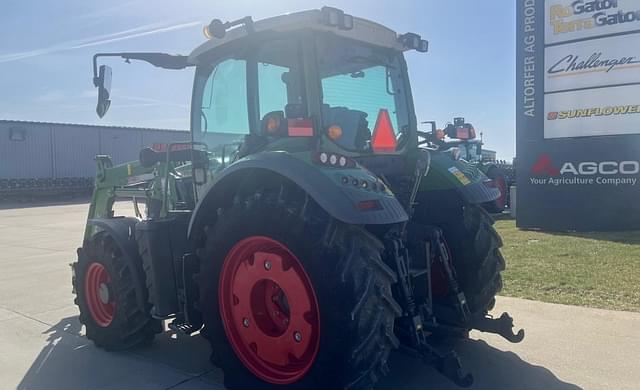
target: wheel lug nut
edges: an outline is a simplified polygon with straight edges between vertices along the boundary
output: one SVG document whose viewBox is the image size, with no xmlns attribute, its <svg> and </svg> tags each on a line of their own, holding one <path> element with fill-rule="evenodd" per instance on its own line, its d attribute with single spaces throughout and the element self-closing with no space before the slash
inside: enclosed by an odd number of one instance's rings
<svg viewBox="0 0 640 390">
<path fill-rule="evenodd" d="M 296 331 L 293 336 L 294 336 L 294 340 L 297 342 L 301 342 L 302 340 L 302 335 L 301 333 Z"/>
<path fill-rule="evenodd" d="M 244 318 L 242 322 L 244 327 L 249 327 L 250 323 L 249 319 L 248 318 Z"/>
<path fill-rule="evenodd" d="M 265 261 L 264 266 L 264 267 L 266 270 L 270 270 L 272 266 L 271 262 L 269 261 Z"/>
</svg>

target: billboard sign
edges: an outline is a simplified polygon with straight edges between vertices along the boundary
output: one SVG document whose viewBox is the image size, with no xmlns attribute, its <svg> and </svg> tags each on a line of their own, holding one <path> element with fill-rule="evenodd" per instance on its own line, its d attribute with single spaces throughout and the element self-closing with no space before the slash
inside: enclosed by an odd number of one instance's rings
<svg viewBox="0 0 640 390">
<path fill-rule="evenodd" d="M 591 40 L 568 44 L 552 46 L 545 49 L 545 93 L 588 88 L 612 86 L 633 83 L 640 83 L 640 33 L 621 37 L 612 37 L 595 40 Z"/>
<path fill-rule="evenodd" d="M 640 0 L 519 0 L 517 12 L 517 95 L 518 227 L 557 230 L 604 230 L 640 228 Z"/>
<path fill-rule="evenodd" d="M 545 110 L 544 131 L 544 138 L 580 137 L 631 134 L 640 134 L 640 84 L 616 87 L 578 90 L 559 93 L 545 94 L 544 103 Z"/>
<path fill-rule="evenodd" d="M 564 42 L 626 33 L 640 30 L 640 4 L 637 0 L 552 0 L 546 2 L 545 11 L 546 15 L 545 30 L 545 45 L 554 44 Z"/>
</svg>

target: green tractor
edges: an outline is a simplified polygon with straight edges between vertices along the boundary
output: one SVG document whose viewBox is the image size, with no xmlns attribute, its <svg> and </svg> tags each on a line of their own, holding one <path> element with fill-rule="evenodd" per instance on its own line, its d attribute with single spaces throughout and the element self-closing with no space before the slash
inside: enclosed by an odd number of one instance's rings
<svg viewBox="0 0 640 390">
<path fill-rule="evenodd" d="M 117 351 L 150 342 L 168 320 L 171 329 L 191 335 L 199 333 L 212 345 L 211 361 L 224 370 L 225 385 L 230 389 L 371 389 L 387 371 L 390 351 L 398 349 L 417 355 L 459 385 L 470 386 L 473 377 L 464 371 L 456 353 L 432 346 L 445 338 L 463 338 L 473 329 L 499 334 L 515 343 L 524 338 L 523 330 L 514 335 L 512 319 L 505 313 L 497 319 L 487 315 L 495 303 L 505 263 L 499 249 L 502 243 L 482 205 L 498 197 L 498 191 L 485 185 L 486 178 L 479 170 L 438 150 L 433 132 L 419 132 L 403 52 L 410 50 L 426 52 L 429 44 L 414 33 L 399 34 L 379 24 L 355 17 L 328 7 L 253 22 L 249 16 L 233 22 L 212 21 L 204 30 L 208 40 L 187 56 L 158 53 L 103 53 L 94 55 L 94 83 L 98 90 L 97 114 L 102 117 L 110 106 L 111 68 L 98 62 L 108 56 L 143 61 L 165 69 L 195 68 L 191 115 L 191 142 L 155 145 L 140 152 L 139 160 L 114 167 L 108 156 L 97 156 L 98 169 L 83 242 L 73 267 L 73 285 L 86 334 L 98 347 Z M 124 198 L 132 199 L 131 216 L 115 216 L 114 201 Z"/>
<path fill-rule="evenodd" d="M 487 156 L 483 147 L 483 143 L 482 139 L 478 139 L 475 129 L 472 124 L 465 122 L 465 118 L 457 117 L 452 123 L 448 123 L 445 128 L 441 130 L 437 130 L 437 135 L 435 143 L 441 151 L 448 150 L 455 159 L 463 160 L 467 163 L 474 166 L 485 174 L 489 180 L 486 184 L 491 187 L 498 189 L 501 194 L 495 199 L 484 203 L 483 206 L 488 212 L 496 214 L 501 213 L 510 205 L 510 194 L 509 189 L 511 184 L 515 183 L 515 171 L 512 166 L 505 164 L 498 163 L 494 157 Z M 431 124 L 435 127 L 435 122 L 422 122 Z"/>
</svg>

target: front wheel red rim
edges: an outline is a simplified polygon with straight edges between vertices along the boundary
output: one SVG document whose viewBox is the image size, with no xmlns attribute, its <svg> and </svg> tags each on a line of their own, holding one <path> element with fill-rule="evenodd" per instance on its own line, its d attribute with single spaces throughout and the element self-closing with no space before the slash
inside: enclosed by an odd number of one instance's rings
<svg viewBox="0 0 640 390">
<path fill-rule="evenodd" d="M 220 277 L 219 290 L 219 302 L 221 318 L 228 339 L 237 357 L 257 377 L 269 383 L 283 385 L 297 382 L 308 372 L 316 358 L 319 349 L 320 321 L 317 299 L 311 282 L 301 262 L 284 244 L 265 236 L 251 236 L 236 243 L 226 256 Z"/>
<path fill-rule="evenodd" d="M 94 322 L 101 327 L 107 327 L 112 323 L 114 316 L 116 307 L 116 303 L 113 296 L 112 289 L 111 276 L 105 267 L 101 263 L 94 262 L 89 265 L 86 272 L 84 285 L 86 301 L 89 311 Z"/>
</svg>

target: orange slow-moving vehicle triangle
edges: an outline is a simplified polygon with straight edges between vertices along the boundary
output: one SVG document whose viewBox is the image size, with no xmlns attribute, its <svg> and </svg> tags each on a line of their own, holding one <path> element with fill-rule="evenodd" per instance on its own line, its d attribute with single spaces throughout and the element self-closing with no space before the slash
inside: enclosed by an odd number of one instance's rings
<svg viewBox="0 0 640 390">
<path fill-rule="evenodd" d="M 389 115 L 388 110 L 384 109 L 380 109 L 379 112 L 374 129 L 372 137 L 372 148 L 375 153 L 387 153 L 396 151 L 397 143 L 396 136 Z"/>
</svg>

